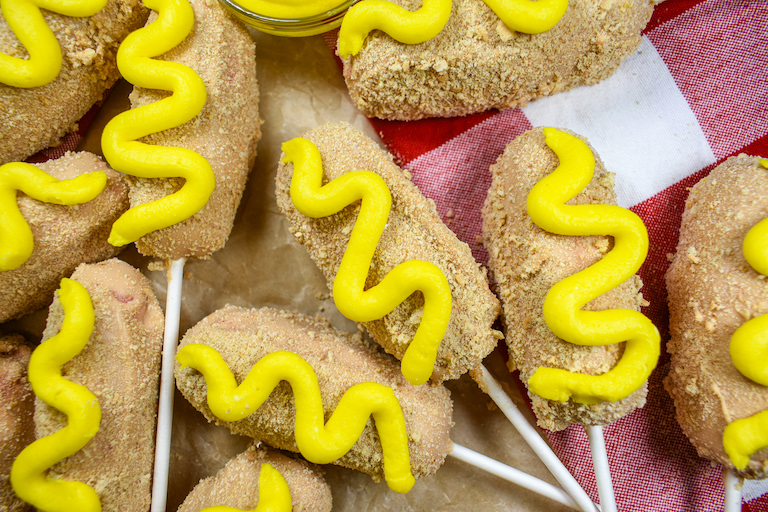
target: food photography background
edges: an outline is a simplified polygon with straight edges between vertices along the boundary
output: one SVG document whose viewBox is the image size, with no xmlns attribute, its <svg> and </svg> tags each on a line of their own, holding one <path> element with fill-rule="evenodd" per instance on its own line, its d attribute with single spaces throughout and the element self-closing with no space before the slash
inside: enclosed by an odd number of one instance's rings
<svg viewBox="0 0 768 512">
<path fill-rule="evenodd" d="M 186 263 L 180 333 L 225 304 L 249 307 L 269 306 L 327 317 L 337 327 L 353 332 L 357 327 L 336 311 L 323 277 L 292 235 L 274 200 L 274 178 L 282 143 L 328 121 L 347 121 L 381 143 L 406 170 L 424 195 L 434 200 L 443 221 L 470 247 L 480 264 L 488 261 L 481 239 L 480 210 L 491 180 L 488 169 L 513 138 L 537 125 L 566 128 L 587 137 L 608 170 L 615 173 L 619 205 L 632 209 L 645 221 L 650 237 L 649 257 L 640 272 L 649 306 L 644 310 L 668 340 L 668 317 L 663 276 L 675 247 L 686 190 L 726 158 L 743 152 L 768 157 L 768 3 L 764 0 L 669 0 L 657 6 L 637 51 L 622 64 L 615 75 L 592 87 L 582 87 L 503 112 L 493 111 L 460 118 L 404 122 L 368 120 L 351 104 L 333 51 L 334 34 L 296 39 L 275 37 L 251 30 L 256 45 L 263 137 L 230 240 L 211 260 Z M 647 407 L 604 428 L 619 509 L 626 511 L 715 511 L 724 509 L 720 468 L 699 457 L 676 424 L 673 403 L 660 384 L 669 367 L 665 352 L 651 380 Z M 418 481 L 409 495 L 398 495 L 368 476 L 328 465 L 324 471 L 333 491 L 334 511 L 430 510 L 567 510 L 552 502 L 450 458 L 435 475 Z M 249 440 L 209 424 L 177 393 L 174 408 L 174 425 L 168 511 L 174 511 L 200 478 L 214 474 L 232 457 L 244 450 Z M 553 479 L 507 421 L 473 382 L 466 377 L 448 384 L 454 400 L 454 441 L 554 483 Z M 111 117 L 128 107 L 129 84 L 118 82 L 102 105 L 92 110 L 62 148 L 90 150 L 100 155 L 100 130 Z M 586 435 L 579 426 L 557 433 L 544 433 L 554 449 L 595 501 L 597 494 Z M 149 270 L 151 261 L 130 248 L 120 255 L 151 278 L 161 304 L 165 301 L 166 272 Z M 486 361 L 520 406 L 527 411 L 522 384 L 505 370 L 499 350 Z M 768 512 L 768 481 L 747 483 L 743 510 Z M 18 331 L 39 339 L 47 312 L 43 311 L 1 327 L 3 332 Z"/>
</svg>

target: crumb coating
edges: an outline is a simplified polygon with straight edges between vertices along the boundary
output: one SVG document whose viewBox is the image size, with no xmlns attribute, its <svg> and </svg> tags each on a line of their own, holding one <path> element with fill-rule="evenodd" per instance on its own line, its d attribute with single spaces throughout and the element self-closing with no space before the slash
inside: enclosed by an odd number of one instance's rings
<svg viewBox="0 0 768 512">
<path fill-rule="evenodd" d="M 409 45 L 397 42 L 383 32 L 375 31 L 368 36 L 359 54 L 344 60 L 344 76 L 353 101 L 366 116 L 387 119 L 413 120 L 428 117 L 454 117 L 487 110 L 512 108 L 536 99 L 578 86 L 594 84 L 611 75 L 622 61 L 632 53 L 641 41 L 640 33 L 650 19 L 654 5 L 652 0 L 571 0 L 563 17 L 551 30 L 532 35 L 510 30 L 482 0 L 454 0 L 448 23 L 437 37 L 421 44 Z M 397 4 L 413 10 L 422 4 L 417 0 L 395 0 Z"/>
<path fill-rule="evenodd" d="M 743 471 L 736 470 L 723 448 L 722 436 L 727 423 L 768 410 L 768 388 L 744 377 L 733 364 L 729 351 L 730 338 L 738 327 L 750 319 L 768 312 L 768 281 L 751 267 L 744 258 L 742 243 L 748 231 L 768 215 L 768 170 L 760 166 L 757 159 L 743 154 L 728 159 L 691 189 L 683 215 L 677 251 L 666 276 L 670 314 L 670 340 L 666 347 L 671 356 L 671 369 L 663 384 L 674 400 L 678 422 L 700 455 L 733 470 L 744 478 L 761 479 L 768 477 L 768 449 L 760 450 L 751 457 L 747 468 Z"/>
<path fill-rule="evenodd" d="M 375 382 L 393 388 L 404 414 L 408 436 L 412 472 L 417 478 L 434 473 L 441 466 L 452 446 L 449 436 L 451 426 L 452 404 L 448 390 L 441 385 L 426 384 L 419 386 L 409 385 L 400 372 L 398 362 L 361 338 L 361 334 L 351 335 L 335 330 L 323 319 L 270 309 L 246 309 L 228 306 L 205 318 L 185 334 L 179 347 L 194 343 L 211 346 L 219 352 L 231 369 L 238 383 L 242 382 L 256 362 L 266 355 L 281 350 L 291 351 L 305 359 L 317 374 L 326 418 L 334 411 L 344 393 L 353 385 L 365 382 Z M 295 404 L 290 386 L 284 381 L 275 390 L 270 397 L 255 413 L 240 421 L 229 423 L 216 419 L 208 407 L 205 380 L 199 372 L 190 368 L 182 368 L 176 363 L 176 385 L 188 401 L 210 421 L 225 425 L 233 432 L 261 440 L 276 448 L 298 452 L 294 436 Z M 338 460 L 336 464 L 366 473 L 378 480 L 384 477 L 381 442 L 370 417 L 362 435 L 349 452 Z"/>
<path fill-rule="evenodd" d="M 62 376 L 84 386 L 98 397 L 102 416 L 99 431 L 83 449 L 53 466 L 49 472 L 49 477 L 81 481 L 93 487 L 99 495 L 103 512 L 145 512 L 149 509 L 152 471 L 154 459 L 155 431 L 163 331 L 163 315 L 148 279 L 128 264 L 114 258 L 100 263 L 81 265 L 71 276 L 86 288 L 92 300 L 96 325 L 86 348 L 72 360 L 63 366 Z M 36 399 L 35 424 L 37 437 L 43 437 L 61 429 L 66 419 L 61 413 L 41 401 Z M 44 335 L 44 341 L 59 332 L 63 318 L 63 309 L 57 297 L 51 307 Z"/>
<path fill-rule="evenodd" d="M 8 335 L 0 337 L 0 510 L 7 512 L 28 512 L 32 507 L 20 500 L 13 491 L 9 479 L 10 471 L 13 461 L 24 448 L 35 440 L 33 418 L 35 401 L 27 376 L 27 371 L 32 348 L 18 335 Z"/>
<path fill-rule="evenodd" d="M 255 160 L 257 142 L 262 137 L 258 109 L 259 94 L 256 76 L 255 45 L 248 31 L 216 2 L 192 0 L 196 23 L 189 37 L 178 46 L 162 56 L 162 60 L 177 62 L 193 69 L 205 83 L 207 94 L 206 105 L 198 116 L 181 126 L 144 137 L 141 141 L 148 144 L 185 148 L 196 152 L 208 160 L 215 174 L 216 187 L 207 204 L 193 217 L 173 226 L 149 234 L 137 241 L 137 248 L 143 254 L 165 259 L 177 259 L 181 257 L 209 258 L 211 254 L 224 246 L 230 234 L 247 179 Z M 183 179 L 145 179 L 126 176 L 130 186 L 131 207 L 159 199 L 176 191 L 183 185 Z M 137 88 L 129 96 L 133 108 L 162 100 L 167 92 Z M 157 17 L 154 12 L 150 17 L 149 24 Z"/>
<path fill-rule="evenodd" d="M 378 284 L 396 265 L 409 260 L 422 260 L 435 264 L 445 275 L 451 288 L 453 304 L 450 321 L 445 336 L 439 346 L 432 379 L 439 382 L 458 378 L 465 373 L 478 369 L 483 360 L 496 346 L 502 335 L 491 327 L 501 310 L 498 301 L 489 289 L 487 277 L 475 260 L 468 246 L 443 224 L 432 201 L 425 198 L 410 180 L 408 175 L 393 162 L 391 157 L 371 140 L 347 124 L 329 123 L 303 135 L 318 147 L 322 156 L 324 176 L 328 181 L 350 171 L 365 170 L 374 172 L 382 177 L 389 187 L 392 195 L 392 210 L 374 255 L 366 284 L 366 289 Z M 291 232 L 307 250 L 324 275 L 331 288 L 360 210 L 359 203 L 346 208 L 336 215 L 319 219 L 311 219 L 298 212 L 290 198 L 290 184 L 293 172 L 293 164 L 280 163 L 276 179 L 278 208 L 289 220 Z M 409 298 L 382 319 L 363 324 L 377 343 L 398 359 L 402 358 L 421 321 L 423 298 L 419 292 Z"/>
<path fill-rule="evenodd" d="M 330 512 L 332 508 L 332 498 L 330 488 L 324 479 L 319 468 L 300 459 L 292 459 L 276 451 L 251 445 L 246 451 L 229 461 L 224 468 L 214 476 L 201 480 L 184 501 L 177 512 L 198 512 L 206 507 L 217 506 L 228 506 L 243 510 L 252 510 L 256 508 L 259 498 L 259 488 L 258 483 L 262 464 L 268 463 L 282 475 L 289 487 L 294 511 L 299 512 Z"/>
<path fill-rule="evenodd" d="M 25 263 L 17 269 L 0 273 L 0 323 L 20 317 L 50 304 L 61 279 L 69 276 L 79 264 L 100 261 L 116 255 L 120 250 L 107 242 L 112 223 L 128 208 L 128 188 L 120 174 L 110 168 L 100 158 L 90 153 L 66 153 L 62 158 L 35 165 L 45 172 L 59 179 L 65 179 L 100 170 L 107 174 L 108 180 L 104 190 L 93 200 L 82 205 L 66 206 L 39 202 L 21 193 L 18 194 L 18 204 L 21 213 L 32 229 L 34 241 L 33 253 Z"/>
<path fill-rule="evenodd" d="M 510 355 L 509 370 L 519 369 L 522 382 L 527 382 L 538 367 L 543 366 L 592 375 L 602 374 L 610 370 L 621 357 L 624 345 L 581 346 L 564 341 L 551 332 L 542 315 L 544 299 L 554 284 L 600 260 L 613 246 L 612 238 L 603 236 L 563 236 L 545 232 L 533 223 L 526 209 L 527 196 L 533 186 L 545 176 L 553 172 L 559 163 L 557 156 L 547 145 L 541 127 L 525 133 L 510 143 L 490 170 L 494 177 L 483 208 L 483 239 L 489 255 L 489 268 L 503 308 L 502 318 L 506 331 L 506 341 Z M 644 385 L 624 400 L 591 405 L 569 402 L 550 401 L 528 392 L 540 427 L 550 430 L 562 430 L 572 423 L 588 425 L 603 425 L 614 421 L 645 404 L 648 384 Z M 639 311 L 644 302 L 639 292 L 642 284 L 638 275 L 633 277 L 587 304 L 584 309 L 597 311 L 618 308 L 624 308 Z M 595 154 L 596 164 L 594 177 L 587 187 L 567 204 L 616 204 L 613 174 L 606 171 L 599 157 Z"/>
<path fill-rule="evenodd" d="M 148 12 L 139 0 L 109 0 L 104 8 L 93 16 L 81 18 L 70 17 L 44 10 L 42 15 L 61 46 L 63 61 L 61 72 L 53 81 L 43 86 L 29 89 L 17 88 L 0 83 L 0 164 L 15 161 L 21 161 L 43 149 L 56 145 L 63 136 L 77 129 L 77 123 L 114 83 L 119 77 L 115 59 L 119 44 L 130 32 L 137 29 L 146 21 Z M 19 58 L 27 58 L 27 52 L 10 29 L 4 17 L 0 13 L 0 52 Z"/>
</svg>

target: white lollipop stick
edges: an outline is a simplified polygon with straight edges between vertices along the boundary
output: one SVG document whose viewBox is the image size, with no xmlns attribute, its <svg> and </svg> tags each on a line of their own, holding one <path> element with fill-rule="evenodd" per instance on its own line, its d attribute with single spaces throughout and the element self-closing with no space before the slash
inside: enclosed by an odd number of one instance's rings
<svg viewBox="0 0 768 512">
<path fill-rule="evenodd" d="M 723 469 L 723 477 L 725 489 L 725 512 L 740 512 L 742 509 L 742 495 L 743 479 L 737 475 L 731 470 Z"/>
<path fill-rule="evenodd" d="M 592 454 L 593 464 L 600 501 L 603 512 L 616 512 L 617 508 L 607 455 L 602 426 L 584 426 L 589 439 L 590 447 Z"/>
<path fill-rule="evenodd" d="M 592 501 L 583 489 L 536 430 L 521 413 L 500 385 L 485 367 L 481 365 L 482 382 L 491 398 L 496 404 L 565 490 L 573 499 L 581 510 L 585 512 L 593 512 L 600 509 Z"/>
<path fill-rule="evenodd" d="M 168 273 L 168 279 L 165 316 L 165 327 L 160 384 L 157 424 L 157 432 L 151 504 L 151 512 L 165 512 L 166 506 L 170 458 L 170 448 L 173 413 L 174 383 L 174 364 L 178 341 L 182 292 L 183 273 L 185 258 L 172 261 Z"/>
<path fill-rule="evenodd" d="M 571 497 L 562 489 L 519 470 L 506 465 L 486 456 L 457 444 L 453 442 L 453 447 L 449 455 L 453 457 L 522 487 L 576 510 L 581 510 Z"/>
</svg>

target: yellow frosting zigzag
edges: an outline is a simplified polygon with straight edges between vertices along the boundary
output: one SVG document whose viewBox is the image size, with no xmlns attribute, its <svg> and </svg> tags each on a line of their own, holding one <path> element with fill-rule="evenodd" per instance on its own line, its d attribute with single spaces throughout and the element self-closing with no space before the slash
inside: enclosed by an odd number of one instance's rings
<svg viewBox="0 0 768 512">
<path fill-rule="evenodd" d="M 736 330 L 731 339 L 729 349 L 734 365 L 744 376 L 761 385 L 768 386 L 768 314 L 763 314 L 744 323 Z M 727 425 L 723 435 L 724 448 L 736 468 L 742 470 L 746 469 L 751 455 L 762 449 L 768 448 L 768 410 L 749 417 L 737 420 Z M 743 251 L 745 258 L 752 268 L 763 276 L 768 276 L 768 217 L 751 228 L 743 241 Z M 761 165 L 768 170 L 768 159 L 759 159 Z"/>
<path fill-rule="evenodd" d="M 292 502 L 289 487 L 281 474 L 268 463 L 263 463 L 261 467 L 259 478 L 259 499 L 257 507 L 251 511 L 246 512 L 292 512 Z M 205 508 L 200 512 L 244 512 L 237 508 L 225 506 L 214 506 Z"/>
<path fill-rule="evenodd" d="M 21 214 L 17 202 L 17 192 L 20 191 L 41 202 L 63 205 L 81 204 L 90 201 L 99 195 L 106 185 L 107 177 L 103 171 L 96 171 L 65 180 L 58 180 L 30 164 L 19 162 L 13 162 L 0 166 L 0 271 L 8 271 L 20 267 L 32 254 L 34 242 L 32 230 Z"/>
<path fill-rule="evenodd" d="M 424 298 L 424 308 L 421 322 L 402 359 L 401 372 L 412 385 L 422 384 L 429 379 L 435 362 L 438 347 L 445 334 L 451 315 L 452 301 L 450 285 L 441 270 L 430 262 L 415 260 L 403 262 L 386 275 L 379 284 L 365 291 L 366 281 L 376 247 L 385 227 L 391 208 L 391 194 L 387 185 L 381 177 L 370 171 L 350 171 L 323 186 L 322 158 L 316 146 L 306 139 L 297 138 L 283 144 L 284 162 L 292 162 L 294 166 L 290 192 L 292 200 L 299 212 L 312 218 L 320 218 L 335 214 L 357 201 L 361 201 L 360 212 L 335 278 L 332 291 L 335 303 L 341 313 L 355 322 L 368 322 L 384 317 L 415 292 L 420 291 Z"/>
<path fill-rule="evenodd" d="M 372 415 L 382 445 L 385 479 L 390 489 L 400 493 L 407 493 L 416 481 L 410 470 L 410 459 L 405 421 L 401 407 L 391 388 L 377 383 L 369 382 L 354 385 L 345 392 L 336 408 L 326 423 L 317 376 L 311 366 L 297 354 L 285 350 L 271 353 L 258 360 L 240 386 L 218 351 L 208 345 L 189 344 L 180 349 L 176 357 L 181 367 L 190 367 L 203 374 L 207 387 L 207 403 L 214 415 L 223 421 L 232 422 L 241 420 L 256 412 L 282 380 L 288 381 L 292 389 L 295 403 L 296 417 L 294 429 L 296 444 L 301 454 L 309 461 L 319 464 L 331 463 L 346 454 L 358 440 L 366 425 L 368 418 Z"/>
<path fill-rule="evenodd" d="M 118 67 L 123 77 L 134 85 L 145 88 L 172 91 L 171 95 L 159 101 L 121 113 L 108 123 L 102 135 L 102 148 L 106 159 L 113 168 L 124 173 L 141 178 L 158 178 L 181 177 L 186 181 L 181 189 L 159 200 L 133 207 L 122 215 L 114 224 L 108 241 L 115 246 L 126 245 L 153 231 L 165 228 L 188 219 L 206 204 L 215 186 L 214 172 L 207 160 L 197 153 L 184 148 L 149 145 L 138 141 L 142 137 L 178 126 L 194 118 L 204 107 L 206 100 L 205 86 L 201 78 L 189 67 L 173 62 L 152 59 L 167 52 L 181 43 L 194 27 L 194 14 L 188 0 L 146 0 L 144 5 L 158 12 L 158 18 L 150 24 L 130 34 L 119 47 L 117 58 Z"/>
<path fill-rule="evenodd" d="M 544 367 L 538 368 L 527 383 L 531 391 L 547 399 L 563 402 L 568 400 L 588 404 L 624 399 L 638 389 L 647 379 L 657 363 L 660 350 L 660 335 L 653 323 L 639 312 L 626 309 L 615 309 L 603 311 L 583 311 L 582 306 L 634 276 L 647 256 L 648 236 L 642 221 L 633 212 L 614 205 L 571 205 L 565 204 L 583 190 L 592 179 L 595 166 L 594 156 L 587 145 L 577 138 L 553 128 L 543 128 L 547 144 L 558 156 L 560 163 L 556 170 L 535 185 L 528 196 L 527 207 L 530 217 L 543 230 L 560 235 L 583 236 L 595 235 L 614 236 L 614 248 L 593 265 L 555 284 L 544 299 L 543 314 L 549 329 L 562 340 L 581 345 L 594 346 L 626 342 L 623 355 L 614 368 L 601 375 L 593 376 Z"/>
<path fill-rule="evenodd" d="M 451 0 L 424 0 L 421 8 L 416 11 L 410 11 L 388 0 L 364 0 L 352 6 L 344 17 L 339 34 L 339 53 L 342 58 L 357 54 L 362 48 L 365 39 L 371 31 L 377 29 L 385 32 L 397 41 L 408 44 L 416 44 L 424 42 L 435 37 L 443 30 L 451 14 L 452 4 Z M 569 0 L 483 0 L 511 30 L 532 34 L 543 32 L 553 27 L 565 14 Z"/>
<path fill-rule="evenodd" d="M 723 434 L 723 445 L 726 452 L 737 469 L 742 470 L 747 469 L 751 455 L 763 449 L 768 448 L 768 411 L 763 411 L 749 417 L 736 420 L 727 425 Z"/>
<path fill-rule="evenodd" d="M 42 86 L 50 82 L 58 76 L 62 65 L 62 53 L 58 42 L 44 19 L 41 8 L 71 17 L 82 17 L 94 15 L 106 5 L 106 0 L 3 0 L 0 4 L 0 9 L 10 28 L 25 48 L 29 56 L 27 59 L 12 57 L 6 54 L 0 53 L 0 83 L 19 88 L 30 88 Z"/>
<path fill-rule="evenodd" d="M 101 512 L 101 504 L 96 491 L 84 483 L 59 479 L 54 480 L 46 478 L 45 471 L 56 463 L 82 449 L 98 431 L 101 418 L 101 409 L 97 398 L 83 386 L 62 378 L 62 366 L 83 350 L 87 344 L 94 327 L 94 313 L 91 300 L 85 288 L 78 282 L 66 278 L 61 281 L 59 296 L 64 312 L 64 320 L 60 332 L 40 345 L 31 355 L 28 374 L 33 391 L 38 398 L 67 415 L 67 425 L 59 431 L 37 440 L 25 448 L 14 461 L 11 469 L 10 480 L 15 493 L 22 499 L 45 512 Z"/>
</svg>

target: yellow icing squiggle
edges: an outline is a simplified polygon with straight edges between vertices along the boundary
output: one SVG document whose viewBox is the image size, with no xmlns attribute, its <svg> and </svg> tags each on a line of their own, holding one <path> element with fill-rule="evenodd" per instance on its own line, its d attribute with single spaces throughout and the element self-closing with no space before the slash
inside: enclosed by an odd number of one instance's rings
<svg viewBox="0 0 768 512">
<path fill-rule="evenodd" d="M 343 19 L 339 35 L 339 53 L 342 58 L 357 54 L 360 50 L 365 39 L 372 30 L 377 29 L 382 30 L 398 41 L 407 44 L 416 44 L 424 42 L 437 36 L 445 26 L 451 13 L 451 0 L 424 0 L 421 8 L 416 11 L 409 11 L 387 0 L 364 0 L 351 7 Z"/>
<path fill-rule="evenodd" d="M 22 451 L 12 465 L 10 479 L 14 491 L 20 498 L 45 512 L 101 512 L 101 504 L 97 494 L 92 488 L 82 482 L 46 479 L 45 472 L 56 463 L 82 449 L 98 431 L 101 418 L 101 409 L 97 398 L 83 386 L 62 378 L 62 366 L 83 350 L 88 342 L 94 327 L 94 313 L 91 300 L 85 288 L 78 282 L 66 278 L 61 281 L 59 296 L 64 312 L 64 319 L 60 332 L 40 345 L 31 355 L 28 374 L 33 391 L 38 398 L 66 415 L 68 423 L 64 428 L 50 435 L 37 440 Z"/>
<path fill-rule="evenodd" d="M 744 257 L 753 269 L 762 275 L 768 276 L 768 218 L 761 221 L 751 228 L 744 239 L 743 246 Z M 760 158 L 758 160 L 761 166 L 768 169 L 768 160 Z"/>
<path fill-rule="evenodd" d="M 768 447 L 768 411 L 764 411 L 747 418 L 736 420 L 728 424 L 725 429 L 723 435 L 723 445 L 726 452 L 737 469 L 741 470 L 745 470 L 749 464 L 750 456 L 759 451 Z"/>
<path fill-rule="evenodd" d="M 205 84 L 191 68 L 174 62 L 156 60 L 152 58 L 165 53 L 181 43 L 194 27 L 194 16 L 191 5 L 185 0 L 146 0 L 144 5 L 159 12 L 157 20 L 129 35 L 120 46 L 117 56 L 118 67 L 123 77 L 133 84 L 143 88 L 172 91 L 172 95 L 156 102 L 124 112 L 112 119 L 105 128 L 102 137 L 102 147 L 105 157 L 112 167 L 124 173 L 142 178 L 158 178 L 181 177 L 186 181 L 181 189 L 161 199 L 131 208 L 118 219 L 112 227 L 109 242 L 116 246 L 126 245 L 149 233 L 184 221 L 199 211 L 207 202 L 215 186 L 215 178 L 210 164 L 198 153 L 184 148 L 155 146 L 139 142 L 142 137 L 178 126 L 194 118 L 204 107 L 206 100 Z"/>
<path fill-rule="evenodd" d="M 259 478 L 259 499 L 257 507 L 250 512 L 292 512 L 292 502 L 289 487 L 281 474 L 268 463 L 263 463 L 261 467 Z M 237 508 L 225 506 L 206 507 L 200 512 L 244 512 Z"/>
<path fill-rule="evenodd" d="M 0 4 L 0 10 L 10 28 L 25 48 L 29 56 L 27 59 L 12 57 L 6 54 L 0 53 L 0 83 L 19 88 L 31 88 L 45 85 L 58 76 L 62 66 L 62 54 L 61 49 L 52 31 L 45 22 L 41 8 L 71 17 L 82 17 L 94 15 L 106 5 L 106 0 L 3 0 Z"/>
<path fill-rule="evenodd" d="M 568 0 L 539 0 L 535 1 L 527 0 L 483 0 L 510 30 L 531 34 L 543 33 L 555 26 L 564 15 L 568 6 Z"/>
<path fill-rule="evenodd" d="M 32 231 L 20 212 L 17 202 L 17 190 L 37 200 L 48 203 L 63 205 L 71 205 L 85 203 L 97 197 L 105 187 L 107 180 L 106 174 L 102 171 L 97 171 L 66 180 L 58 180 L 29 163 L 13 162 L 0 166 L 0 271 L 8 271 L 20 267 L 32 254 L 34 244 Z"/>
<path fill-rule="evenodd" d="M 326 423 L 317 375 L 306 361 L 293 352 L 281 351 L 268 354 L 257 362 L 239 387 L 234 376 L 221 356 L 214 348 L 205 345 L 189 344 L 180 349 L 176 358 L 182 367 L 190 367 L 202 373 L 206 381 L 208 405 L 215 416 L 223 421 L 234 422 L 245 418 L 256 411 L 268 398 L 281 381 L 286 380 L 292 388 L 296 411 L 294 432 L 298 449 L 307 460 L 319 464 L 331 463 L 345 455 L 357 441 L 364 429 L 369 417 L 373 417 L 382 446 L 385 478 L 390 489 L 400 493 L 407 493 L 416 481 L 410 469 L 408 440 L 403 412 L 391 388 L 372 382 L 357 384 L 347 390 Z"/>
<path fill-rule="evenodd" d="M 358 322 L 368 322 L 384 317 L 415 292 L 420 291 L 424 297 L 424 308 L 421 322 L 402 360 L 401 371 L 410 383 L 415 385 L 427 382 L 432 372 L 439 344 L 445 334 L 450 319 L 452 304 L 451 289 L 445 276 L 439 268 L 430 262 L 414 260 L 401 263 L 385 276 L 379 284 L 365 291 L 366 281 L 376 247 L 385 227 L 391 208 L 391 195 L 388 187 L 381 177 L 370 171 L 351 171 L 323 186 L 322 158 L 316 146 L 306 139 L 297 138 L 283 144 L 284 162 L 293 162 L 294 168 L 290 191 L 292 202 L 301 213 L 312 218 L 320 218 L 335 214 L 357 201 L 361 201 L 360 212 L 333 284 L 333 296 L 337 307 L 344 316 Z"/>
<path fill-rule="evenodd" d="M 583 236 L 595 235 L 614 236 L 614 248 L 595 264 L 555 284 L 544 299 L 543 314 L 549 329 L 561 339 L 575 344 L 593 346 L 626 342 L 623 355 L 614 368 L 601 375 L 584 375 L 547 367 L 539 367 L 528 382 L 530 391 L 547 399 L 562 402 L 572 399 L 576 402 L 590 404 L 608 401 L 612 402 L 625 398 L 635 391 L 648 379 L 658 360 L 660 349 L 660 335 L 653 323 L 639 312 L 626 309 L 615 309 L 603 311 L 583 311 L 583 307 L 592 300 L 624 282 L 636 273 L 645 259 L 648 248 L 647 232 L 641 220 L 629 210 L 613 205 L 570 205 L 566 204 L 591 182 L 595 166 L 594 156 L 587 145 L 577 138 L 553 128 L 543 128 L 547 144 L 556 154 L 560 162 L 557 169 L 534 186 L 527 199 L 527 210 L 533 221 L 543 230 L 560 235 Z"/>
<path fill-rule="evenodd" d="M 763 314 L 746 322 L 737 329 L 730 340 L 729 349 L 734 365 L 744 376 L 763 386 L 768 386 L 768 314 Z M 736 468 L 742 470 L 747 468 L 750 456 L 760 450 L 768 447 L 768 410 L 749 417 L 737 420 L 728 424 L 724 430 L 723 439 L 724 448 Z M 743 242 L 743 251 L 745 258 L 752 268 L 763 276 L 768 276 L 768 219 L 764 219 L 750 229 Z M 759 159 L 760 164 L 768 170 L 768 160 Z"/>
<path fill-rule="evenodd" d="M 409 44 L 423 43 L 437 36 L 444 28 L 451 14 L 451 0 L 424 0 L 421 8 L 416 11 L 409 11 L 387 0 L 364 0 L 351 7 L 343 19 L 339 35 L 339 54 L 343 58 L 355 55 L 361 50 L 365 39 L 371 31 L 377 29 L 386 33 L 399 42 Z M 565 15 L 569 0 L 483 0 L 511 30 L 532 34 L 540 33 L 550 29 Z"/>
</svg>

